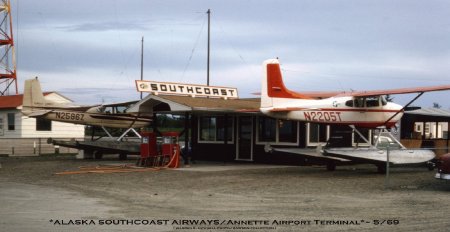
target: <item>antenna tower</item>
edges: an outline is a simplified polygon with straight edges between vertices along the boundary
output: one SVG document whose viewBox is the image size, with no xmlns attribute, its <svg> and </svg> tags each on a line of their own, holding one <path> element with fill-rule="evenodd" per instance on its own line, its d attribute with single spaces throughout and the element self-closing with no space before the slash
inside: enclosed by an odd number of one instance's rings
<svg viewBox="0 0 450 232">
<path fill-rule="evenodd" d="M 0 3 L 0 96 L 7 95 L 11 91 L 10 89 L 14 85 L 15 89 L 11 90 L 18 94 L 17 82 L 16 67 L 15 53 L 13 36 L 12 25 L 11 9 L 10 0 L 1 0 Z"/>
</svg>

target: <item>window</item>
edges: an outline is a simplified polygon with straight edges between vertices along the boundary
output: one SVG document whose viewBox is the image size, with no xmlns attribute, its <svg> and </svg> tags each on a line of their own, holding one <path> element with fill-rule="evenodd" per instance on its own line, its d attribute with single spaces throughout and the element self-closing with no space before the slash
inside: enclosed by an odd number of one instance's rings
<svg viewBox="0 0 450 232">
<path fill-rule="evenodd" d="M 308 123 L 307 129 L 308 137 L 307 146 L 316 145 L 320 143 L 326 143 L 329 137 L 329 126 L 324 124 Z"/>
<path fill-rule="evenodd" d="M 8 130 L 12 131 L 15 130 L 15 114 L 13 113 L 9 113 L 7 114 L 8 126 Z"/>
<path fill-rule="evenodd" d="M 257 143 L 265 143 L 267 142 L 285 144 L 298 144 L 298 121 L 282 120 L 266 117 L 258 117 L 258 123 L 257 132 L 258 134 L 257 139 Z"/>
<path fill-rule="evenodd" d="M 259 119 L 258 132 L 258 141 L 263 142 L 276 142 L 276 122 L 277 120 L 273 118 L 260 117 Z"/>
<path fill-rule="evenodd" d="M 433 128 L 431 128 L 434 123 L 426 122 L 425 125 L 425 139 L 430 139 L 435 138 L 435 134 Z"/>
<path fill-rule="evenodd" d="M 421 139 L 422 137 L 422 135 L 424 131 L 424 122 L 415 122 L 414 125 L 414 130 L 412 134 L 411 133 L 411 138 L 416 139 Z"/>
<path fill-rule="evenodd" d="M 379 98 L 378 96 L 376 97 L 367 97 L 366 100 L 366 106 L 369 107 L 376 107 L 380 105 L 379 102 Z"/>
<path fill-rule="evenodd" d="M 349 107 L 353 107 L 354 105 L 353 104 L 353 100 L 350 100 L 346 101 L 345 105 Z"/>
<path fill-rule="evenodd" d="M 45 119 L 41 118 L 36 118 L 36 131 L 51 131 L 52 129 L 52 121 L 50 120 Z"/>
<path fill-rule="evenodd" d="M 221 116 L 205 116 L 199 118 L 199 142 L 221 142 L 225 141 L 225 117 Z M 228 116 L 227 129 L 227 141 L 233 142 L 233 118 Z"/>
<path fill-rule="evenodd" d="M 289 121 L 279 120 L 279 142 L 297 143 L 297 136 L 298 126 L 297 128 L 298 123 L 294 121 Z"/>
<path fill-rule="evenodd" d="M 447 139 L 448 137 L 448 122 L 438 122 L 438 137 L 436 138 Z"/>
<path fill-rule="evenodd" d="M 364 101 L 365 103 L 365 98 L 361 97 L 358 97 L 354 99 L 354 106 L 357 107 L 363 107 L 365 106 Z"/>
<path fill-rule="evenodd" d="M 361 146 L 361 145 L 365 146 L 369 146 L 371 142 L 371 140 L 372 130 L 365 128 L 359 128 L 358 131 L 365 137 L 363 138 L 355 131 L 353 131 L 352 138 L 353 136 L 353 140 L 352 145 L 355 146 Z M 368 144 L 364 139 L 364 138 L 368 140 L 369 142 Z"/>
</svg>

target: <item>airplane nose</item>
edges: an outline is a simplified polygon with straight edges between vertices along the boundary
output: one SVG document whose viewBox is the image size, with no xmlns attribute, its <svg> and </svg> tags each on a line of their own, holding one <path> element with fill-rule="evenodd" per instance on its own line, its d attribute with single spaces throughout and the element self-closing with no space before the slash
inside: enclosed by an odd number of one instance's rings
<svg viewBox="0 0 450 232">
<path fill-rule="evenodd" d="M 399 111 L 400 110 L 403 108 L 401 105 L 394 103 L 390 102 L 389 104 L 388 102 L 388 105 L 390 109 Z"/>
</svg>

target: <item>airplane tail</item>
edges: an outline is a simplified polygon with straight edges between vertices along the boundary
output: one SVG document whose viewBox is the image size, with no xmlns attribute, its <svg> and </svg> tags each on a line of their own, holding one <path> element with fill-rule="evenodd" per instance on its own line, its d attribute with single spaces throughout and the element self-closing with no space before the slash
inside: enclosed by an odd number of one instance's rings
<svg viewBox="0 0 450 232">
<path fill-rule="evenodd" d="M 280 98 L 303 99 L 311 99 L 304 95 L 288 90 L 284 84 L 280 67 L 279 60 L 277 59 L 270 59 L 265 61 L 264 61 L 263 65 L 264 69 L 264 78 L 262 79 L 261 96 L 261 108 L 270 107 L 274 107 L 275 104 L 274 101 L 275 98 Z"/>
<path fill-rule="evenodd" d="M 50 101 L 45 100 L 39 81 L 37 77 L 34 79 L 30 79 L 25 81 L 23 98 L 22 110 L 22 114 L 30 116 L 39 115 L 48 112 L 48 110 L 43 110 L 43 108 L 55 106 L 55 103 Z"/>
</svg>

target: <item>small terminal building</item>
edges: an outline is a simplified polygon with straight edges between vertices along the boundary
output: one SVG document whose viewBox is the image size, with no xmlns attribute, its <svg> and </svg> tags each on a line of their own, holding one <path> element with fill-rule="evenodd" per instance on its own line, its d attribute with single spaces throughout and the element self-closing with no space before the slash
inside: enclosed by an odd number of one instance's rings
<svg viewBox="0 0 450 232">
<path fill-rule="evenodd" d="M 176 115 L 184 120 L 184 129 L 181 141 L 190 144 L 193 159 L 223 161 L 244 161 L 293 163 L 300 164 L 307 160 L 297 155 L 266 153 L 264 149 L 267 144 L 279 147 L 302 148 L 316 148 L 319 144 L 324 145 L 328 140 L 337 142 L 333 146 L 344 147 L 369 146 L 349 126 L 329 125 L 288 120 L 275 119 L 264 115 L 259 111 L 260 103 L 260 98 L 252 98 L 242 99 L 237 97 L 237 91 L 221 90 L 215 91 L 219 96 L 203 96 L 205 92 L 214 93 L 213 88 L 206 92 L 203 85 L 199 92 L 195 93 L 195 86 L 169 83 L 164 87 L 160 87 L 165 83 L 153 82 L 145 85 L 137 83 L 139 91 L 153 92 L 129 111 L 134 112 L 154 113 L 154 125 L 158 124 L 156 115 Z M 448 123 L 450 119 L 450 112 L 442 111 L 434 112 L 418 109 L 420 110 L 405 112 L 397 135 L 405 146 L 410 148 L 435 147 L 448 147 Z M 358 129 L 372 143 L 376 134 L 374 130 L 364 129 Z M 179 89 L 188 90 L 193 90 L 189 93 L 178 93 Z M 442 154 L 443 150 L 439 150 L 436 154 Z M 236 95 L 226 94 L 232 92 Z M 183 85 L 182 89 L 177 85 Z"/>
<path fill-rule="evenodd" d="M 401 126 L 400 137 L 403 144 L 408 147 L 417 148 L 431 148 L 435 149 L 435 153 L 439 156 L 450 152 L 449 146 L 450 146 L 449 130 L 450 116 L 450 111 L 437 108 L 426 108 L 422 109 L 418 108 L 413 110 L 406 111 L 401 120 Z"/>
<path fill-rule="evenodd" d="M 339 134 L 341 141 L 341 146 L 369 146 L 356 136 L 348 126 L 332 126 L 321 124 L 308 123 L 297 121 L 276 119 L 265 116 L 259 111 L 260 98 L 253 98 L 241 99 L 234 96 L 216 97 L 196 96 L 192 94 L 176 95 L 172 93 L 168 96 L 165 92 L 149 95 L 128 111 L 134 112 L 153 113 L 155 122 L 159 117 L 157 116 L 163 114 L 177 115 L 185 118 L 183 140 L 191 146 L 193 159 L 224 161 L 233 161 L 280 162 L 305 161 L 294 155 L 276 155 L 267 153 L 263 150 L 267 144 L 278 146 L 297 148 L 313 148 L 320 144 L 325 144 L 333 134 Z M 367 137 L 371 138 L 371 130 L 361 130 Z"/>
</svg>

